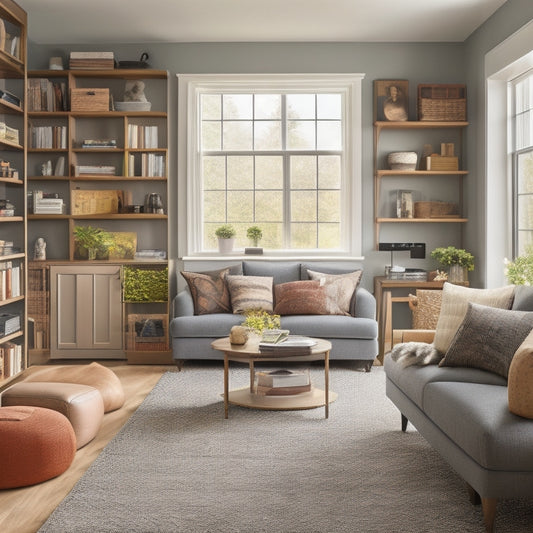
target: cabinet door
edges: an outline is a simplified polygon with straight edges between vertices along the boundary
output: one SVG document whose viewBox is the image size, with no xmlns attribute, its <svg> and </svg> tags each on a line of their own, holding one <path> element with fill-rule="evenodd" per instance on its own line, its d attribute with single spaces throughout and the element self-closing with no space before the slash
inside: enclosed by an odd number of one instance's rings
<svg viewBox="0 0 533 533">
<path fill-rule="evenodd" d="M 120 269 L 119 265 L 97 265 L 93 266 L 52 266 L 50 270 L 51 278 L 51 358 L 101 357 L 124 357 L 122 343 L 122 315 Z"/>
</svg>

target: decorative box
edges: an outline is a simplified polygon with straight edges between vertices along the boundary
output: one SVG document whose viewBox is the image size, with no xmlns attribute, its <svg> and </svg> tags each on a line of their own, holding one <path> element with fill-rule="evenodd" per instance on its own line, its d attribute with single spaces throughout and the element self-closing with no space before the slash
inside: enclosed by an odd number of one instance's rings
<svg viewBox="0 0 533 533">
<path fill-rule="evenodd" d="M 450 84 L 420 84 L 418 87 L 418 119 L 421 121 L 466 121 L 466 85 Z"/>
<path fill-rule="evenodd" d="M 108 88 L 71 88 L 71 111 L 88 112 L 108 111 L 109 109 L 110 94 Z"/>
<path fill-rule="evenodd" d="M 132 351 L 163 351 L 168 350 L 168 321 L 169 319 L 167 314 L 130 314 L 128 317 L 128 328 L 126 338 L 126 349 Z"/>
</svg>

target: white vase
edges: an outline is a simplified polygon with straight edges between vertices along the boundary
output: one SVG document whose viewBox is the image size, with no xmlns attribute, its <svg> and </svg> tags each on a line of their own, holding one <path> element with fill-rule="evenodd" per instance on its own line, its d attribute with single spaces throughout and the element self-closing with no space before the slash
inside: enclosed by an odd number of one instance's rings
<svg viewBox="0 0 533 533">
<path fill-rule="evenodd" d="M 233 250 L 234 243 L 235 239 L 233 238 L 227 239 L 223 239 L 219 238 L 218 240 L 218 244 L 219 252 L 222 254 L 228 254 L 232 252 Z"/>
</svg>

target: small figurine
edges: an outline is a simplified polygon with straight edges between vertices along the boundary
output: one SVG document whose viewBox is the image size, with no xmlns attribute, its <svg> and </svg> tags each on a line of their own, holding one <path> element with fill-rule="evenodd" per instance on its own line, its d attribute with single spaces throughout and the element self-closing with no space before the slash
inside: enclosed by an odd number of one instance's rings
<svg viewBox="0 0 533 533">
<path fill-rule="evenodd" d="M 125 83 L 124 101 L 139 102 L 148 102 L 144 93 L 145 82 L 138 80 L 132 80 Z"/>
<path fill-rule="evenodd" d="M 46 242 L 44 238 L 40 237 L 35 241 L 34 250 L 34 260 L 46 260 Z"/>
</svg>

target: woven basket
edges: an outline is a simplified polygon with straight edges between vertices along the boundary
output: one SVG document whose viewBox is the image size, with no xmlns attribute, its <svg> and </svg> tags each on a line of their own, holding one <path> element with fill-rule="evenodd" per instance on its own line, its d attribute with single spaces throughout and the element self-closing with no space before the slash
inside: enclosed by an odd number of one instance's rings
<svg viewBox="0 0 533 533">
<path fill-rule="evenodd" d="M 465 121 L 467 113 L 466 110 L 466 86 L 455 84 L 419 84 L 418 89 L 418 117 L 420 121 Z"/>
<path fill-rule="evenodd" d="M 416 295 L 409 294 L 409 306 L 412 311 L 412 329 L 421 329 L 432 330 L 436 329 L 438 318 L 440 313 L 442 298 L 442 290 L 432 290 L 416 289 Z"/>
<path fill-rule="evenodd" d="M 458 204 L 450 202 L 428 201 L 414 202 L 414 218 L 433 218 L 458 216 Z"/>
</svg>

